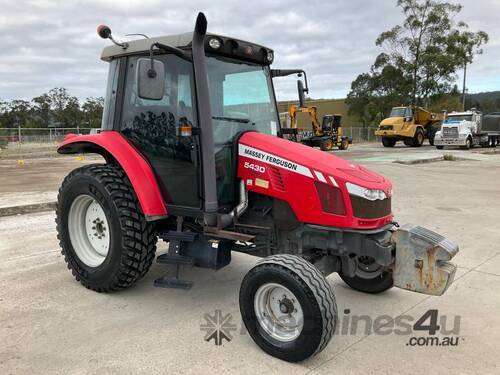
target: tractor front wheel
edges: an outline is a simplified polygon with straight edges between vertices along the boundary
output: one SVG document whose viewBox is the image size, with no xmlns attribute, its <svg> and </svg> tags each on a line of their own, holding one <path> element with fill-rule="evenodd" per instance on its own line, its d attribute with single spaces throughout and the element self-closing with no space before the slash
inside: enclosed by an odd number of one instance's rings
<svg viewBox="0 0 500 375">
<path fill-rule="evenodd" d="M 264 351 L 273 356 L 291 362 L 298 362 L 318 353 L 324 349 L 332 337 L 336 327 L 337 319 L 337 308 L 333 291 L 323 275 L 310 263 L 300 257 L 293 255 L 275 255 L 262 259 L 245 277 L 240 288 L 240 308 L 243 321 L 251 337 Z"/>
<path fill-rule="evenodd" d="M 393 287 L 393 282 L 392 273 L 384 268 L 376 262 L 374 258 L 366 256 L 362 256 L 358 258 L 358 267 L 354 276 L 350 277 L 346 276 L 340 272 L 339 275 L 345 283 L 354 289 L 362 292 L 374 294 L 380 293 Z"/>
<path fill-rule="evenodd" d="M 76 279 L 89 289 L 101 292 L 107 292 L 127 288 L 144 276 L 151 266 L 155 254 L 157 238 L 153 226 L 145 220 L 133 189 L 124 172 L 118 166 L 94 164 L 82 167 L 71 172 L 65 179 L 59 191 L 56 215 L 58 237 L 66 263 Z"/>
</svg>

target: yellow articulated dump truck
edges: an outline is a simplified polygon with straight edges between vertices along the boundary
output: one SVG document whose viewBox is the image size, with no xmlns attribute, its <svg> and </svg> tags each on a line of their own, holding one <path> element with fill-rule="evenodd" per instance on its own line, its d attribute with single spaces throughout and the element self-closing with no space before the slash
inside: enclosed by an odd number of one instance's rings
<svg viewBox="0 0 500 375">
<path fill-rule="evenodd" d="M 382 121 L 375 132 L 375 135 L 380 136 L 384 147 L 394 147 L 397 141 L 403 141 L 405 145 L 419 148 L 427 137 L 428 141 L 433 146 L 435 133 L 440 129 L 444 118 L 444 114 L 433 113 L 421 107 L 408 106 L 404 107 L 393 107 L 390 116 Z"/>
</svg>

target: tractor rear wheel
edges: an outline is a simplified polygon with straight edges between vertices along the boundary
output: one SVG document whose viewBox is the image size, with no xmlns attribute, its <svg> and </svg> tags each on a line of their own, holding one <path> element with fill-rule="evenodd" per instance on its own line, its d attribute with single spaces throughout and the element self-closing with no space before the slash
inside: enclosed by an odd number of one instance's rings
<svg viewBox="0 0 500 375">
<path fill-rule="evenodd" d="M 157 238 L 153 225 L 146 221 L 132 187 L 124 172 L 118 166 L 95 164 L 82 167 L 73 171 L 65 178 L 59 191 L 56 215 L 58 237 L 66 263 L 76 279 L 87 288 L 100 292 L 107 292 L 127 288 L 145 275 L 151 266 L 155 254 Z"/>
<path fill-rule="evenodd" d="M 374 294 L 380 293 L 393 287 L 393 282 L 392 273 L 384 268 L 376 262 L 374 258 L 366 256 L 362 256 L 358 258 L 358 268 L 356 271 L 355 276 L 351 277 L 346 276 L 340 272 L 339 275 L 345 283 L 354 289 L 362 292 Z"/>
<path fill-rule="evenodd" d="M 382 138 L 382 143 L 384 147 L 394 147 L 397 141 L 395 138 L 383 137 Z"/>
<path fill-rule="evenodd" d="M 249 271 L 243 280 L 240 291 L 240 309 L 244 323 L 250 335 L 260 348 L 272 356 L 291 362 L 298 362 L 318 353 L 324 349 L 332 337 L 337 323 L 337 307 L 333 291 L 323 275 L 311 264 L 302 258 L 294 255 L 275 255 L 263 259 L 254 268 Z"/>
</svg>

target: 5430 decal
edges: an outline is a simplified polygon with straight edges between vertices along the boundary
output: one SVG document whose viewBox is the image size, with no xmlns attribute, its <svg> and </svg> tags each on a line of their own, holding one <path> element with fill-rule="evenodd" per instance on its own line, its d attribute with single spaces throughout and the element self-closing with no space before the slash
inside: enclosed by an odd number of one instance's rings
<svg viewBox="0 0 500 375">
<path fill-rule="evenodd" d="M 263 166 L 248 162 L 245 162 L 244 164 L 244 168 L 253 170 L 254 171 L 260 173 L 265 173 L 266 169 L 264 166 Z"/>
</svg>

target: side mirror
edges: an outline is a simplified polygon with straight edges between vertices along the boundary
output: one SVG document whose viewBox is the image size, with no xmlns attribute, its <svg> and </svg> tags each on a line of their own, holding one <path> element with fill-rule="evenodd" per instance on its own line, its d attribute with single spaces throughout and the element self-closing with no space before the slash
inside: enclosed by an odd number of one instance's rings
<svg viewBox="0 0 500 375">
<path fill-rule="evenodd" d="M 297 81 L 297 86 L 299 101 L 299 106 L 301 107 L 305 107 L 305 93 L 304 85 L 301 79 Z"/>
<path fill-rule="evenodd" d="M 164 97 L 165 89 L 165 68 L 162 61 L 146 58 L 140 58 L 137 62 L 136 82 L 137 94 L 141 99 L 156 100 L 160 100 Z"/>
</svg>

